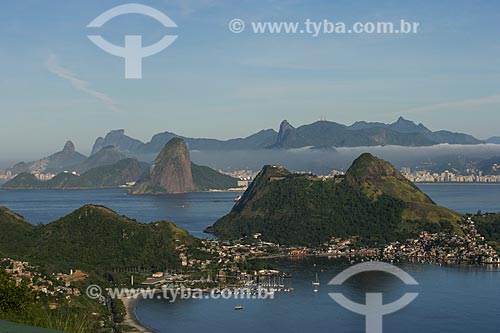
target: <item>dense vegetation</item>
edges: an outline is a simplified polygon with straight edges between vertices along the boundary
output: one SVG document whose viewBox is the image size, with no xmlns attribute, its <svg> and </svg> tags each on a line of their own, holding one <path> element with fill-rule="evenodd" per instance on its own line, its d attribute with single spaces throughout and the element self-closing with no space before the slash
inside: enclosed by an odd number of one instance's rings
<svg viewBox="0 0 500 333">
<path fill-rule="evenodd" d="M 18 285 L 4 273 L 3 268 L 0 271 L 0 318 L 7 320 L 37 327 L 48 327 L 62 331 L 67 331 L 77 333 L 91 332 L 97 328 L 94 321 L 90 318 L 90 314 L 81 311 L 83 305 L 76 302 L 71 303 L 64 301 L 60 301 L 57 309 L 53 310 L 49 309 L 47 303 L 43 302 L 33 290 L 25 284 Z M 36 329 L 32 328 L 14 326 L 12 332 L 38 332 Z"/>
<path fill-rule="evenodd" d="M 332 236 L 345 237 L 356 235 L 363 237 L 366 242 L 377 243 L 395 240 L 399 237 L 398 228 L 401 214 L 404 207 L 402 201 L 394 200 L 387 196 L 383 196 L 375 202 L 371 201 L 364 195 L 343 184 L 338 185 L 331 181 L 317 181 L 311 182 L 303 177 L 292 177 L 286 180 L 271 182 L 266 191 L 252 206 L 252 214 L 241 213 L 238 217 L 238 212 L 234 211 L 229 215 L 218 221 L 214 227 L 217 235 L 226 238 L 233 235 L 244 236 L 259 232 L 264 240 L 284 244 L 317 245 L 327 240 Z M 233 222 L 233 217 L 238 222 Z"/>
<path fill-rule="evenodd" d="M 489 243 L 497 249 L 497 251 L 500 251 L 500 214 L 480 214 L 476 215 L 473 219 L 477 224 L 477 229 L 481 235 L 483 235 Z"/>
<path fill-rule="evenodd" d="M 20 174 L 2 186 L 6 189 L 79 189 L 102 188 L 115 188 L 128 182 L 135 182 L 142 178 L 148 169 L 148 164 L 140 162 L 134 159 L 123 159 L 111 165 L 100 166 L 92 169 L 79 176 L 68 173 L 61 173 L 57 175 L 52 179 L 47 181 L 40 181 L 33 175 L 29 173 L 24 173 Z"/>
<path fill-rule="evenodd" d="M 2 206 L 0 206 L 0 256 L 3 257 L 7 255 L 18 257 L 24 255 L 30 251 L 33 245 L 35 227 L 27 222 L 23 217 L 13 212 Z"/>
<path fill-rule="evenodd" d="M 22 172 L 12 179 L 2 185 L 2 188 L 7 189 L 40 189 L 45 187 L 43 182 L 39 181 L 34 175 L 28 172 Z"/>
<path fill-rule="evenodd" d="M 223 238 L 238 238 L 260 233 L 263 240 L 284 244 L 303 245 L 317 245 L 333 237 L 359 236 L 363 244 L 378 244 L 398 240 L 403 240 L 423 230 L 437 231 L 454 229 L 459 230 L 456 222 L 460 219 L 460 215 L 436 205 L 388 163 L 365 153 L 353 163 L 344 180 L 339 178 L 323 180 L 315 176 L 292 174 L 282 167 L 266 166 L 262 171 L 230 213 L 221 219 L 209 230 Z"/>
<path fill-rule="evenodd" d="M 178 228 L 171 222 L 164 221 L 144 224 L 120 215 L 103 206 L 87 205 L 58 220 L 45 225 L 32 226 L 20 216 L 0 205 L 0 256 L 26 261 L 35 266 L 46 276 L 51 276 L 50 272 L 67 272 L 71 269 L 79 269 L 90 275 L 86 280 L 74 282 L 80 290 L 84 290 L 88 284 L 95 283 L 102 286 L 121 285 L 128 276 L 127 271 L 159 271 L 181 267 L 179 256 L 181 252 L 194 256 L 198 255 L 199 240 L 192 237 L 184 230 Z M 0 267 L 0 318 L 39 327 L 48 327 L 62 331 L 79 332 L 96 332 L 97 317 L 91 317 L 90 313 L 100 313 L 108 316 L 107 308 L 85 297 L 71 298 L 70 302 L 62 298 L 58 300 L 56 311 L 49 308 L 45 295 L 36 295 L 25 285 L 16 286 L 4 273 L 4 267 Z M 116 300 L 110 304 L 116 322 L 123 320 L 124 309 L 122 303 Z"/>
<path fill-rule="evenodd" d="M 73 269 L 81 269 L 88 272 L 92 272 L 99 276 L 103 276 L 114 271 L 127 268 L 140 268 L 148 270 L 162 270 L 168 267 L 176 267 L 180 265 L 177 247 L 182 246 L 188 251 L 194 252 L 199 241 L 192 237 L 184 230 L 178 228 L 171 222 L 157 222 L 149 224 L 140 223 L 122 216 L 102 206 L 87 205 L 56 221 L 45 225 L 33 226 L 5 208 L 1 207 L 0 222 L 0 253 L 5 256 L 27 260 L 31 263 L 41 265 L 49 271 L 61 272 Z"/>
<path fill-rule="evenodd" d="M 202 166 L 192 163 L 191 164 L 191 168 L 193 180 L 195 184 L 198 189 L 203 191 L 208 190 L 222 190 L 230 188 L 233 188 L 237 186 L 237 179 L 232 177 L 228 175 L 223 174 L 213 169 L 206 166 Z"/>
<path fill-rule="evenodd" d="M 446 225 L 454 224 L 456 233 L 461 233 L 461 230 L 455 222 L 461 219 L 460 214 L 443 207 L 437 205 L 413 183 L 409 181 L 397 170 L 388 162 L 375 157 L 370 154 L 363 154 L 357 158 L 349 169 L 346 175 L 346 182 L 354 188 L 362 192 L 372 200 L 376 200 L 381 194 L 385 194 L 393 198 L 403 201 L 406 205 L 402 215 L 403 220 L 412 221 L 421 221 Z"/>
<path fill-rule="evenodd" d="M 195 245 L 196 241 L 185 231 L 176 227 L 172 222 L 157 222 L 149 224 L 145 224 L 123 217 L 104 207 L 88 205 L 79 209 L 69 215 L 49 224 L 40 226 L 36 229 L 37 250 L 33 257 L 36 262 L 52 263 L 60 269 L 68 269 L 78 267 L 86 271 L 97 270 L 103 273 L 126 267 L 140 267 L 155 270 L 165 269 L 167 267 L 175 267 L 179 265 L 178 253 L 174 247 L 181 244 Z"/>
</svg>

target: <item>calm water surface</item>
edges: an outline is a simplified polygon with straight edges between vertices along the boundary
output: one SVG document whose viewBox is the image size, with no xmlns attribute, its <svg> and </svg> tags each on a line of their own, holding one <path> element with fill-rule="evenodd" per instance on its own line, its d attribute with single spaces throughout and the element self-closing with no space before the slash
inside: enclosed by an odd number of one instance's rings
<svg viewBox="0 0 500 333">
<path fill-rule="evenodd" d="M 235 192 L 207 192 L 157 196 L 147 195 L 142 196 L 128 195 L 124 189 L 107 189 L 103 190 L 16 190 L 10 191 L 0 190 L 0 205 L 4 205 L 22 215 L 33 224 L 51 222 L 69 213 L 85 204 L 97 204 L 104 205 L 116 211 L 120 214 L 136 219 L 142 222 L 149 222 L 161 220 L 172 220 L 179 226 L 188 230 L 194 235 L 199 236 L 203 235 L 202 230 L 230 211 L 234 203 L 234 198 L 241 193 Z M 500 184 L 419 184 L 420 188 L 439 204 L 462 213 L 476 213 L 479 209 L 485 212 L 500 212 Z"/>
<path fill-rule="evenodd" d="M 149 222 L 163 220 L 171 220 L 197 237 L 208 237 L 202 232 L 206 227 L 211 225 L 219 218 L 229 212 L 234 204 L 234 198 L 241 193 L 235 192 L 205 192 L 174 195 L 148 195 L 140 196 L 127 194 L 125 189 L 106 189 L 102 190 L 14 190 L 10 191 L 0 190 L 0 204 L 5 206 L 22 215 L 33 224 L 50 222 L 68 214 L 74 210 L 86 204 L 96 204 L 103 205 L 114 210 L 120 214 L 136 219 L 142 222 Z"/>
<path fill-rule="evenodd" d="M 145 324 L 161 332 L 364 332 L 364 317 L 346 311 L 329 298 L 328 292 L 339 291 L 326 283 L 346 267 L 341 264 L 325 259 L 313 261 L 291 262 L 278 262 L 283 269 L 292 273 L 295 292 L 286 294 L 277 294 L 274 300 L 187 300 L 171 303 L 154 300 L 140 300 L 136 306 L 136 314 Z M 384 304 L 397 299 L 406 292 L 419 292 L 419 297 L 405 309 L 384 317 L 384 332 L 500 332 L 500 271 L 491 269 L 441 267 L 433 265 L 402 266 L 419 282 L 420 286 L 408 287 L 397 280 L 381 273 L 363 274 L 349 280 L 341 287 L 340 291 L 355 301 L 363 303 L 365 292 L 384 292 Z M 204 237 L 202 230 L 230 211 L 237 193 L 194 193 L 178 195 L 144 196 L 131 196 L 121 189 L 111 190 L 89 190 L 67 191 L 50 190 L 30 191 L 0 191 L 0 203 L 19 213 L 33 223 L 45 223 L 55 220 L 88 203 L 105 205 L 119 213 L 144 222 L 160 220 L 172 220 L 179 226 L 186 229 L 195 236 Z M 420 188 L 439 204 L 463 213 L 474 213 L 478 210 L 494 212 L 500 212 L 500 185 L 476 184 L 419 184 Z M 321 284 L 319 293 L 313 293 L 311 285 L 315 270 L 319 273 Z M 241 312 L 232 309 L 238 304 L 245 306 Z"/>
<path fill-rule="evenodd" d="M 459 268 L 441 267 L 434 265 L 405 265 L 401 267 L 409 273 L 419 282 L 419 286 L 407 286 L 392 276 L 377 272 L 360 274 L 350 279 L 340 288 L 326 285 L 330 280 L 348 266 L 324 259 L 310 260 L 297 263 L 289 262 L 280 262 L 282 269 L 293 274 L 294 293 L 277 293 L 274 299 L 260 300 L 236 300 L 232 299 L 202 300 L 195 299 L 172 302 L 155 300 L 139 300 L 136 306 L 136 313 L 144 324 L 160 332 L 219 332 L 223 333 L 244 332 L 255 333 L 266 332 L 365 332 L 365 324 L 364 317 L 350 312 L 340 306 L 329 297 L 328 293 L 340 292 L 357 303 L 365 303 L 365 292 L 382 292 L 386 304 L 398 299 L 406 292 L 419 292 L 417 299 L 401 311 L 383 317 L 384 332 L 461 332 L 465 333 L 480 332 L 500 332 L 500 272 L 496 270 L 488 270 L 480 268 Z M 315 269 L 319 272 L 320 285 L 318 293 L 314 293 L 311 283 L 314 279 Z M 236 304 L 244 307 L 242 311 L 234 311 Z"/>
<path fill-rule="evenodd" d="M 500 212 L 500 184 L 419 184 L 418 187 L 432 198 L 438 204 L 462 213 L 476 213 L 479 209 L 483 212 Z"/>
</svg>

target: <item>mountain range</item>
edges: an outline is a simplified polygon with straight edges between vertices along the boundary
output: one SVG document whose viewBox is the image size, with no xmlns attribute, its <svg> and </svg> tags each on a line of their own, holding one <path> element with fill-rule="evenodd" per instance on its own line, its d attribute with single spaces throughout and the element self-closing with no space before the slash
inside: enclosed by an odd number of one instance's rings
<svg viewBox="0 0 500 333">
<path fill-rule="evenodd" d="M 121 152 L 114 146 L 106 146 L 99 150 L 99 152 L 88 157 L 76 151 L 75 146 L 72 141 L 67 141 L 62 150 L 51 155 L 32 162 L 20 162 L 5 171 L 9 171 L 13 174 L 17 174 L 30 172 L 33 173 L 54 173 L 56 174 L 65 171 L 72 172 L 83 173 L 93 168 L 107 165 L 111 165 L 128 157 Z"/>
<path fill-rule="evenodd" d="M 144 162 L 140 162 L 134 158 L 128 158 L 114 146 L 107 146 L 72 167 L 72 170 L 83 171 L 81 175 L 76 172 L 61 172 L 51 179 L 46 181 L 39 180 L 32 172 L 21 172 L 2 186 L 3 189 L 84 189 L 115 188 L 132 183 L 138 183 L 131 191 L 132 194 L 180 193 L 211 190 L 224 190 L 237 187 L 237 179 L 219 172 L 206 166 L 201 166 L 191 162 L 186 143 L 181 138 L 174 138 L 165 145 L 152 166 Z"/>
<path fill-rule="evenodd" d="M 496 144 L 500 144 L 500 136 L 495 136 L 493 137 L 492 137 L 486 140 L 487 143 Z"/>
<path fill-rule="evenodd" d="M 444 143 L 453 144 L 478 144 L 486 142 L 467 134 L 450 132 L 442 130 L 433 132 L 422 124 L 418 124 L 400 117 L 396 122 L 389 124 L 360 121 L 349 126 L 329 121 L 320 121 L 295 128 L 285 120 L 280 124 L 279 133 L 272 129 L 263 130 L 244 138 L 225 140 L 183 137 L 171 132 L 164 132 L 154 135 L 149 142 L 143 142 L 126 135 L 123 129 L 110 131 L 105 137 L 97 138 L 92 150 L 93 155 L 108 145 L 114 146 L 122 152 L 129 155 L 152 154 L 157 154 L 169 140 L 175 137 L 180 137 L 187 143 L 190 150 L 195 151 L 213 150 L 218 151 L 268 149 L 278 148 L 283 149 L 311 147 L 346 147 L 392 145 L 417 147 L 422 146 L 430 146 Z"/>
<path fill-rule="evenodd" d="M 415 147 L 422 146 L 430 146 L 443 143 L 454 144 L 478 144 L 484 142 L 466 134 L 443 131 L 432 132 L 422 124 L 417 125 L 413 122 L 400 117 L 396 122 L 391 124 L 361 122 L 357 122 L 350 126 L 327 121 L 319 121 L 308 125 L 304 125 L 296 128 L 289 124 L 286 120 L 281 123 L 276 143 L 270 147 L 277 148 L 283 148 L 287 149 L 291 148 L 314 147 L 348 147 L 371 146 L 381 146 L 390 145 Z"/>
<path fill-rule="evenodd" d="M 495 137 L 482 141 L 467 134 L 444 131 L 431 131 L 425 126 L 400 117 L 396 122 L 389 124 L 362 121 L 356 122 L 349 126 L 324 120 L 310 124 L 295 127 L 285 120 L 280 125 L 278 133 L 272 129 L 263 130 L 244 138 L 225 140 L 183 137 L 171 132 L 163 132 L 155 135 L 146 143 L 126 135 L 124 130 L 114 130 L 96 140 L 89 157 L 77 152 L 73 143 L 69 140 L 59 152 L 32 162 L 20 162 L 5 170 L 0 170 L 0 173 L 16 175 L 23 173 L 52 173 L 57 174 L 65 171 L 82 174 L 94 168 L 114 164 L 126 158 L 136 158 L 140 161 L 151 163 L 169 141 L 174 138 L 182 138 L 197 162 L 221 169 L 257 169 L 267 163 L 283 164 L 296 170 L 306 169 L 321 173 L 327 172 L 332 160 L 321 162 L 329 155 L 321 153 L 328 151 L 335 153 L 337 147 L 365 147 L 369 152 L 387 145 L 403 147 L 424 147 L 428 149 L 440 148 L 439 144 L 461 144 L 463 152 L 449 151 L 451 155 L 469 155 L 471 162 L 476 163 L 499 153 L 488 153 L 487 150 L 495 150 L 495 145 L 481 145 L 485 153 L 476 156 L 470 152 L 474 145 L 486 143 L 500 144 L 500 137 Z M 422 160 L 415 161 L 411 163 L 384 156 L 400 166 L 416 167 Z M 287 151 L 300 149 L 304 152 L 317 152 L 314 156 L 301 158 Z M 346 168 L 352 161 L 354 154 L 348 161 L 336 163 L 335 168 Z M 422 159 L 428 162 L 430 150 L 428 154 L 421 150 Z"/>
<path fill-rule="evenodd" d="M 74 143 L 71 141 L 67 141 L 62 150 L 51 155 L 32 162 L 19 162 L 6 170 L 9 171 L 13 174 L 19 174 L 25 172 L 54 173 L 62 172 L 66 168 L 70 168 L 84 161 L 88 157 L 76 151 Z"/>
<path fill-rule="evenodd" d="M 171 132 L 164 132 L 154 135 L 149 142 L 145 143 L 130 137 L 125 134 L 124 129 L 110 131 L 104 138 L 98 137 L 92 149 L 92 154 L 94 154 L 104 147 L 111 145 L 116 147 L 121 151 L 128 154 L 155 154 L 159 153 L 166 143 L 172 139 L 178 137 L 183 139 L 188 145 L 190 150 L 245 150 L 264 149 L 271 146 L 276 140 L 277 134 L 273 129 L 264 130 L 244 138 L 231 139 L 226 141 L 214 139 L 192 138 L 181 136 Z"/>
</svg>

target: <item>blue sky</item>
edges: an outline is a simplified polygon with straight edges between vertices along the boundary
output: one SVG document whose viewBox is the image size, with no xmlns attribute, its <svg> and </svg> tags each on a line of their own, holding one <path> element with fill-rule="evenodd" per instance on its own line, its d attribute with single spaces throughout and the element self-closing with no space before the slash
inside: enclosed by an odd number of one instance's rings
<svg viewBox="0 0 500 333">
<path fill-rule="evenodd" d="M 277 128 L 283 118 L 296 125 L 314 122 L 323 115 L 329 120 L 349 124 L 357 120 L 393 122 L 399 115 L 425 124 L 432 129 L 445 129 L 470 133 L 480 138 L 500 134 L 500 3 L 496 1 L 333 1 L 310 0 L 252 1 L 180 0 L 136 1 L 160 10 L 169 16 L 179 27 L 167 29 L 153 19 L 138 15 L 124 15 L 107 22 L 98 32 L 111 42 L 122 45 L 125 34 L 142 35 L 144 45 L 155 43 L 167 33 L 178 35 L 178 39 L 163 52 L 143 60 L 143 80 L 124 80 L 124 59 L 107 54 L 89 41 L 87 35 L 95 32 L 86 25 L 104 11 L 128 1 L 64 1 L 10 1 L 2 1 L 0 15 L 0 73 L 1 105 L 0 159 L 12 159 L 33 154 L 42 155 L 59 149 L 67 139 L 73 140 L 79 150 L 87 154 L 95 139 L 112 129 L 125 128 L 129 135 L 146 141 L 155 133 L 168 130 L 187 136 L 225 138 L 244 136 L 264 128 Z M 247 21 L 302 21 L 306 19 L 353 23 L 359 21 L 416 21 L 420 23 L 419 33 L 415 35 L 322 35 L 315 38 L 307 35 L 255 35 L 247 30 L 238 35 L 228 31 L 228 23 L 233 17 Z"/>
</svg>

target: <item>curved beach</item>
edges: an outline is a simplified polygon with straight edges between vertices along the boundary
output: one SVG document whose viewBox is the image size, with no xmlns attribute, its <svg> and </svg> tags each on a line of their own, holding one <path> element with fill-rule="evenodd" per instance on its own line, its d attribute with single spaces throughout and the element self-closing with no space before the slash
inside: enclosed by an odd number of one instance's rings
<svg viewBox="0 0 500 333">
<path fill-rule="evenodd" d="M 136 297 L 121 297 L 121 301 L 122 301 L 124 305 L 126 310 L 126 314 L 124 319 L 123 324 L 134 328 L 134 331 L 130 332 L 141 333 L 158 333 L 158 332 L 143 325 L 138 318 L 135 312 L 135 307 L 136 303 L 141 296 L 140 295 Z"/>
</svg>

